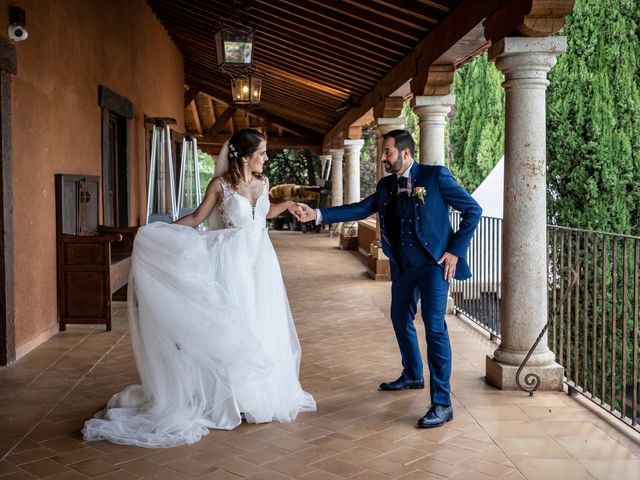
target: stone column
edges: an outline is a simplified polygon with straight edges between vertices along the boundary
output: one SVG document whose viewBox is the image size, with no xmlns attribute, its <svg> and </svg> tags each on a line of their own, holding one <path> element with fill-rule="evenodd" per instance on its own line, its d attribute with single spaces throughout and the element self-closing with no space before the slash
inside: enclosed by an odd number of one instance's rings
<svg viewBox="0 0 640 480">
<path fill-rule="evenodd" d="M 419 96 L 413 97 L 412 104 L 413 108 L 420 120 L 420 150 L 419 157 L 420 163 L 432 165 L 444 165 L 446 156 L 445 149 L 445 127 L 447 123 L 447 116 L 455 102 L 455 95 L 451 94 L 447 95 Z"/>
<path fill-rule="evenodd" d="M 345 163 L 346 186 L 345 199 L 346 203 L 352 203 L 360 201 L 360 154 L 365 141 L 361 139 L 352 140 L 351 138 L 344 141 Z"/>
<path fill-rule="evenodd" d="M 375 280 L 390 280 L 389 264 L 389 260 L 381 249 L 381 237 L 379 216 L 376 221 L 376 239 L 370 244 L 370 251 L 367 260 L 367 273 Z M 378 118 L 375 123 L 374 131 L 376 139 L 376 180 L 379 181 L 386 173 L 382 164 L 382 147 L 383 135 L 395 129 L 404 129 L 406 120 L 402 117 L 393 117 L 391 118 Z"/>
<path fill-rule="evenodd" d="M 319 155 L 319 156 L 321 163 L 321 175 L 323 175 L 324 174 L 327 163 L 330 163 L 333 155 L 327 154 L 323 155 Z M 323 176 L 320 180 L 324 180 Z"/>
<path fill-rule="evenodd" d="M 517 389 L 516 371 L 547 321 L 547 286 L 548 278 L 547 263 L 548 249 L 546 237 L 546 104 L 547 73 L 556 64 L 556 56 L 566 50 L 566 39 L 562 37 L 522 38 L 510 37 L 497 42 L 490 50 L 490 57 L 505 76 L 504 88 L 506 92 L 504 202 L 501 310 L 501 344 L 492 357 L 487 356 L 486 367 L 487 381 L 502 389 Z M 541 378 L 541 389 L 561 390 L 563 386 L 563 367 L 556 363 L 554 353 L 548 349 L 546 335 L 538 345 L 522 375 L 533 372 Z"/>
<path fill-rule="evenodd" d="M 330 149 L 330 153 L 332 158 L 331 183 L 332 190 L 331 194 L 332 198 L 332 206 L 338 206 L 343 205 L 343 167 L 344 149 Z"/>
<path fill-rule="evenodd" d="M 345 197 L 345 203 L 354 203 L 360 201 L 360 154 L 365 141 L 361 139 L 344 139 L 345 166 L 345 184 L 346 188 Z M 358 246 L 357 241 L 358 237 L 357 222 L 345 222 L 343 225 L 340 240 L 340 248 L 347 250 L 357 250 Z"/>
</svg>

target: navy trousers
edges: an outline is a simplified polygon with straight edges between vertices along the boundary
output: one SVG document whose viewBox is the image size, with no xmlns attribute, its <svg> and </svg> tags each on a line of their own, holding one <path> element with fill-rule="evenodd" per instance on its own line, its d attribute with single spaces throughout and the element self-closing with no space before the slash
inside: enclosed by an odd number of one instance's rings
<svg viewBox="0 0 640 480">
<path fill-rule="evenodd" d="M 451 347 L 445 317 L 449 284 L 444 278 L 443 269 L 433 261 L 427 262 L 415 267 L 400 268 L 394 261 L 390 262 L 392 286 L 391 311 L 391 319 L 402 358 L 403 371 L 402 376 L 407 380 L 419 380 L 423 378 L 422 358 L 419 347 L 414 321 L 417 310 L 417 302 L 421 300 L 421 312 L 425 327 L 427 348 L 427 359 L 430 376 L 429 384 L 432 404 L 451 405 L 450 390 L 450 382 L 452 359 Z"/>
</svg>

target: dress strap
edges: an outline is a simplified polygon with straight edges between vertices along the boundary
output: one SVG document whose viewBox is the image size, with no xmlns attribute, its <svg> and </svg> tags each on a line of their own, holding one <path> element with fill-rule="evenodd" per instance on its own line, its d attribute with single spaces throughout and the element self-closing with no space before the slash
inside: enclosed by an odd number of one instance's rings
<svg viewBox="0 0 640 480">
<path fill-rule="evenodd" d="M 224 177 L 220 177 L 220 180 L 223 191 L 223 195 L 225 199 L 226 198 L 233 193 L 233 189 L 231 185 L 229 183 Z"/>
</svg>

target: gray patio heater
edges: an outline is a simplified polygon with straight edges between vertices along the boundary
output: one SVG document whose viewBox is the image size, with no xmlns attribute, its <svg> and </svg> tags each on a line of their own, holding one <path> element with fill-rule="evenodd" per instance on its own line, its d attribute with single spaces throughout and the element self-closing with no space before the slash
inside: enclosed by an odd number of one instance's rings
<svg viewBox="0 0 640 480">
<path fill-rule="evenodd" d="M 193 212 L 201 202 L 201 188 L 199 174 L 197 139 L 195 135 L 186 134 L 183 139 L 182 146 L 177 207 L 178 209 L 178 219 Z"/>
<path fill-rule="evenodd" d="M 161 221 L 169 223 L 178 219 L 178 211 L 176 202 L 175 189 L 174 167 L 172 151 L 170 125 L 175 125 L 177 120 L 167 117 L 159 117 L 155 118 L 148 118 L 147 121 L 153 124 L 148 184 L 147 210 L 146 223 Z"/>
</svg>

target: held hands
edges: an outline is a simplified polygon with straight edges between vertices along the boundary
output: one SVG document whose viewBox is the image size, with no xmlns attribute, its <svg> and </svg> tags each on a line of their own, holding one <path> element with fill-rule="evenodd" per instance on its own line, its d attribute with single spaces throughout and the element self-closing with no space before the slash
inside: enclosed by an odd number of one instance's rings
<svg viewBox="0 0 640 480">
<path fill-rule="evenodd" d="M 299 204 L 294 202 L 290 202 L 290 204 L 287 209 L 297 220 L 301 221 L 305 221 L 303 218 L 304 214 L 304 210 L 302 206 L 303 204 Z"/>
<path fill-rule="evenodd" d="M 446 251 L 443 256 L 439 259 L 437 263 L 440 264 L 444 263 L 444 279 L 450 282 L 453 278 L 455 274 L 456 266 L 458 261 L 458 257 Z"/>
<path fill-rule="evenodd" d="M 295 218 L 302 222 L 306 222 L 311 221 L 316 219 L 316 210 L 303 203 L 299 203 L 291 202 L 287 209 Z"/>
<path fill-rule="evenodd" d="M 316 211 L 308 205 L 303 203 L 298 203 L 297 205 L 302 211 L 300 218 L 301 221 L 304 222 L 315 221 L 316 219 Z"/>
</svg>

